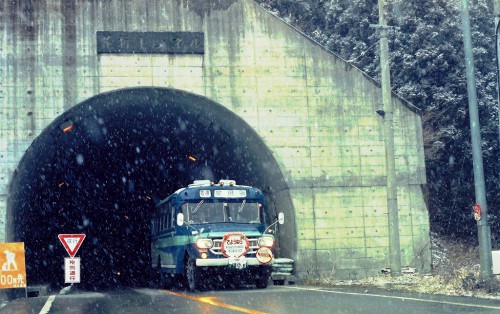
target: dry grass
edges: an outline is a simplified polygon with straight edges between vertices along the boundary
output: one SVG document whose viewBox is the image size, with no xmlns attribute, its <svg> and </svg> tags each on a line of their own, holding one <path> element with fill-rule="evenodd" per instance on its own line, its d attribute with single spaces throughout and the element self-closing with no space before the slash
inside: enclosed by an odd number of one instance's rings
<svg viewBox="0 0 500 314">
<path fill-rule="evenodd" d="M 500 292 L 499 285 L 500 279 L 497 275 L 490 281 L 481 280 L 480 273 L 479 253 L 477 247 L 450 240 L 441 239 L 433 234 L 432 239 L 433 269 L 432 272 L 424 274 L 416 273 L 403 273 L 403 275 L 396 277 L 392 277 L 388 274 L 356 280 L 340 280 L 332 276 L 316 279 L 309 279 L 305 282 L 309 284 L 327 286 L 356 286 L 375 287 L 394 290 L 423 293 L 450 295 L 456 295 L 500 298 Z"/>
</svg>

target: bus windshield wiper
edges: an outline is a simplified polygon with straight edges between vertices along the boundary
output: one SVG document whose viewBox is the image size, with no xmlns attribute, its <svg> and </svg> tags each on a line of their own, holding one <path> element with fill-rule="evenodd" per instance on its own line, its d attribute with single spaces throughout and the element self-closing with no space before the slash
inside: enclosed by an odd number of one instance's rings
<svg viewBox="0 0 500 314">
<path fill-rule="evenodd" d="M 192 213 L 193 214 L 198 211 L 198 210 L 204 202 L 204 200 L 201 200 L 196 206 L 193 210 Z"/>
<path fill-rule="evenodd" d="M 243 208 L 245 205 L 246 204 L 246 200 L 243 200 L 241 205 L 238 209 L 238 213 L 241 213 L 243 209 Z"/>
</svg>

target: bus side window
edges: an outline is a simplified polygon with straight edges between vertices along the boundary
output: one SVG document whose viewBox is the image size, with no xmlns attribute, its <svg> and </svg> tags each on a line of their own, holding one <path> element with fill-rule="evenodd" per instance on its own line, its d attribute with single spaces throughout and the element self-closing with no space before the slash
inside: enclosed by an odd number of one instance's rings
<svg viewBox="0 0 500 314">
<path fill-rule="evenodd" d="M 166 212 L 164 209 L 161 214 L 161 229 L 164 230 L 166 229 Z"/>
<path fill-rule="evenodd" d="M 170 220 L 171 222 L 170 227 L 174 227 L 175 225 L 174 220 L 175 222 L 175 206 L 172 205 L 171 207 L 170 214 Z"/>
<path fill-rule="evenodd" d="M 231 219 L 229 211 L 227 207 L 228 207 L 226 202 L 223 202 L 222 205 L 223 216 L 224 220 L 223 220 L 224 222 L 229 221 L 231 221 Z"/>
<path fill-rule="evenodd" d="M 182 213 L 183 213 L 185 217 L 184 218 L 185 221 L 189 222 L 190 220 L 190 212 L 189 203 L 186 203 L 182 205 Z"/>
<path fill-rule="evenodd" d="M 170 213 L 168 209 L 168 208 L 167 206 L 165 213 L 165 218 L 166 222 L 165 223 L 165 229 L 169 229 L 171 226 L 171 217 Z"/>
</svg>

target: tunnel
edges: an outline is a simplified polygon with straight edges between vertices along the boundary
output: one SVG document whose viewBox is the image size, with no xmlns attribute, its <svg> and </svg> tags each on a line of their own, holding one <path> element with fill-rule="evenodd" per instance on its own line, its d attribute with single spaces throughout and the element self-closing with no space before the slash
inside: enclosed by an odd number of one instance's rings
<svg viewBox="0 0 500 314">
<path fill-rule="evenodd" d="M 242 119 L 221 105 L 205 97 L 179 90 L 164 88 L 128 88 L 100 94 L 79 103 L 55 119 L 32 143 L 25 153 L 12 177 L 7 203 L 7 241 L 25 243 L 28 285 L 48 283 L 55 287 L 64 285 L 64 257 L 68 256 L 57 235 L 70 233 L 85 234 L 86 238 L 76 255 L 81 258 L 81 286 L 92 288 L 112 287 L 117 285 L 140 286 L 147 284 L 150 265 L 150 215 L 156 203 L 178 189 L 198 179 L 234 179 L 237 183 L 260 188 L 267 197 L 270 210 L 268 220 L 275 219 L 278 211 L 284 211 L 289 222 L 287 236 L 293 242 L 296 238 L 293 221 L 293 209 L 290 197 L 276 197 L 287 190 L 283 176 L 274 157 L 258 134 Z M 293 243 L 282 246 L 293 247 Z M 280 229 L 278 238 L 283 237 Z"/>
</svg>

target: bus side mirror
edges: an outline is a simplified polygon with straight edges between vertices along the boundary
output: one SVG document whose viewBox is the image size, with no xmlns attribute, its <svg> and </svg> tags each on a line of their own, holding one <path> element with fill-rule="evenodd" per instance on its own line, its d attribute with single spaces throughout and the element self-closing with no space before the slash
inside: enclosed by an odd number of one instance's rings
<svg viewBox="0 0 500 314">
<path fill-rule="evenodd" d="M 182 226 L 184 223 L 184 217 L 183 213 L 179 213 L 177 216 L 177 224 L 178 226 Z"/>
<path fill-rule="evenodd" d="M 280 224 L 284 224 L 284 215 L 281 211 L 278 215 L 278 223 Z"/>
</svg>

